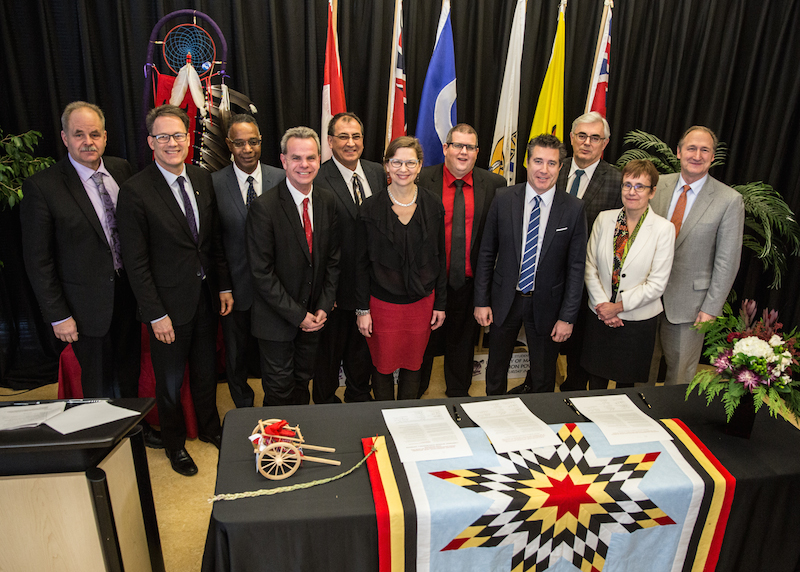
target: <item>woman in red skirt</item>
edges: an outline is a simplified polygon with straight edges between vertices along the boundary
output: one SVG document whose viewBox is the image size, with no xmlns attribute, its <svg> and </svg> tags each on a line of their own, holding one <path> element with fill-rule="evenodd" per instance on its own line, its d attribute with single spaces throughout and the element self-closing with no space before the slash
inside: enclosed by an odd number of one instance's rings
<svg viewBox="0 0 800 572">
<path fill-rule="evenodd" d="M 416 180 L 422 166 L 423 152 L 419 141 L 412 137 L 399 137 L 388 145 L 384 159 L 384 167 L 391 178 L 387 191 L 378 193 L 365 200 L 359 211 L 359 258 L 357 272 L 357 323 L 360 331 L 367 339 L 374 366 L 372 389 L 376 400 L 394 400 L 393 372 L 399 368 L 397 399 L 416 399 L 420 380 L 420 368 L 431 331 L 441 326 L 445 318 L 446 292 L 446 268 L 444 222 L 444 209 L 440 199 L 428 190 L 417 187 Z"/>
</svg>

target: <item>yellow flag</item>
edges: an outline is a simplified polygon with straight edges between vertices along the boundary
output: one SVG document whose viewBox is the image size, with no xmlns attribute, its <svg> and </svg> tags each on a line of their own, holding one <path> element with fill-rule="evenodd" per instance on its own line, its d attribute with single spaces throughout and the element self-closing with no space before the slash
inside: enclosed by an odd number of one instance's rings
<svg viewBox="0 0 800 572">
<path fill-rule="evenodd" d="M 528 140 L 544 133 L 553 134 L 563 141 L 564 104 L 564 72 L 565 50 L 565 25 L 564 12 L 567 2 L 562 2 L 559 11 L 557 29 L 550 61 L 546 73 L 538 101 Z M 526 140 L 525 166 L 527 167 L 527 142 Z"/>
</svg>

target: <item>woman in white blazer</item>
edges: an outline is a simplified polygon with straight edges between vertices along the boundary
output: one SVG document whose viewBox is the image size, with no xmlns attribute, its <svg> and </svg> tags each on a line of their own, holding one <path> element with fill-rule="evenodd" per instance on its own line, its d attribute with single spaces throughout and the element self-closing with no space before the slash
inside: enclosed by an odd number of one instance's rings
<svg viewBox="0 0 800 572">
<path fill-rule="evenodd" d="M 669 278 L 674 254 L 675 230 L 673 224 L 649 209 L 649 201 L 654 196 L 659 175 L 652 163 L 646 160 L 635 160 L 628 163 L 622 171 L 622 209 L 601 212 L 594 224 L 588 245 L 585 272 L 585 284 L 588 292 L 590 308 L 594 314 L 587 317 L 581 364 L 590 374 L 589 389 L 604 389 L 612 378 L 619 387 L 632 387 L 634 382 L 647 382 L 654 345 L 658 316 L 663 310 L 661 299 Z"/>
</svg>

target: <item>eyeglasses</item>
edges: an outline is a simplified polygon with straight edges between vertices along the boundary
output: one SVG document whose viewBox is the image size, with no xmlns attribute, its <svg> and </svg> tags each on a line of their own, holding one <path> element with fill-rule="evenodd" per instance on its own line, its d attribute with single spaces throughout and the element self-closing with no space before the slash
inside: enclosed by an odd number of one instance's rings
<svg viewBox="0 0 800 572">
<path fill-rule="evenodd" d="M 645 185 L 639 184 L 633 185 L 630 183 L 624 183 L 621 188 L 626 191 L 630 191 L 632 189 L 637 193 L 642 193 L 646 189 L 651 189 L 653 185 Z"/>
<path fill-rule="evenodd" d="M 390 166 L 396 169 L 400 169 L 404 165 L 409 169 L 415 169 L 419 164 L 419 160 L 407 160 L 405 161 L 397 159 L 389 159 L 387 162 Z"/>
<path fill-rule="evenodd" d="M 605 138 L 595 134 L 589 135 L 583 132 L 579 132 L 574 134 L 575 138 L 581 143 L 585 142 L 588 138 L 591 144 L 594 145 L 598 144 L 601 141 L 605 140 Z"/>
<path fill-rule="evenodd" d="M 262 138 L 252 138 L 247 140 L 240 140 L 242 139 L 232 140 L 228 139 L 236 149 L 241 149 L 248 145 L 251 147 L 255 147 L 260 146 L 262 142 Z"/>
<path fill-rule="evenodd" d="M 448 145 L 460 152 L 462 149 L 466 148 L 468 152 L 473 152 L 478 149 L 477 145 L 459 143 L 459 142 L 448 143 Z"/>
<path fill-rule="evenodd" d="M 334 135 L 334 137 L 338 139 L 342 142 L 345 143 L 352 139 L 356 143 L 362 140 L 362 134 L 344 134 Z"/>
<path fill-rule="evenodd" d="M 170 138 L 174 139 L 176 143 L 181 143 L 187 140 L 188 133 L 184 132 L 178 132 L 180 133 L 169 134 L 165 134 L 151 135 L 152 138 L 156 140 L 160 144 L 166 144 L 169 142 Z"/>
</svg>

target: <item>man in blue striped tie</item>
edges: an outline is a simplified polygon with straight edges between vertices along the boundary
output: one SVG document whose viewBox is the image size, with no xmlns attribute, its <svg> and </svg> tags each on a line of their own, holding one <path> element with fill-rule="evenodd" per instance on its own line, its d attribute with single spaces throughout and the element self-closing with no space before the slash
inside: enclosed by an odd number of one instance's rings
<svg viewBox="0 0 800 572">
<path fill-rule="evenodd" d="M 556 181 L 566 153 L 563 143 L 554 135 L 539 135 L 528 142 L 528 160 L 527 183 L 499 190 L 488 214 L 475 277 L 475 318 L 481 326 L 491 325 L 491 338 L 486 380 L 487 395 L 498 395 L 506 392 L 508 368 L 519 329 L 525 325 L 530 361 L 530 382 L 524 389 L 529 392 L 553 391 L 559 344 L 570 337 L 581 300 L 587 239 L 587 226 L 583 202 L 570 194 L 556 192 Z"/>
</svg>

